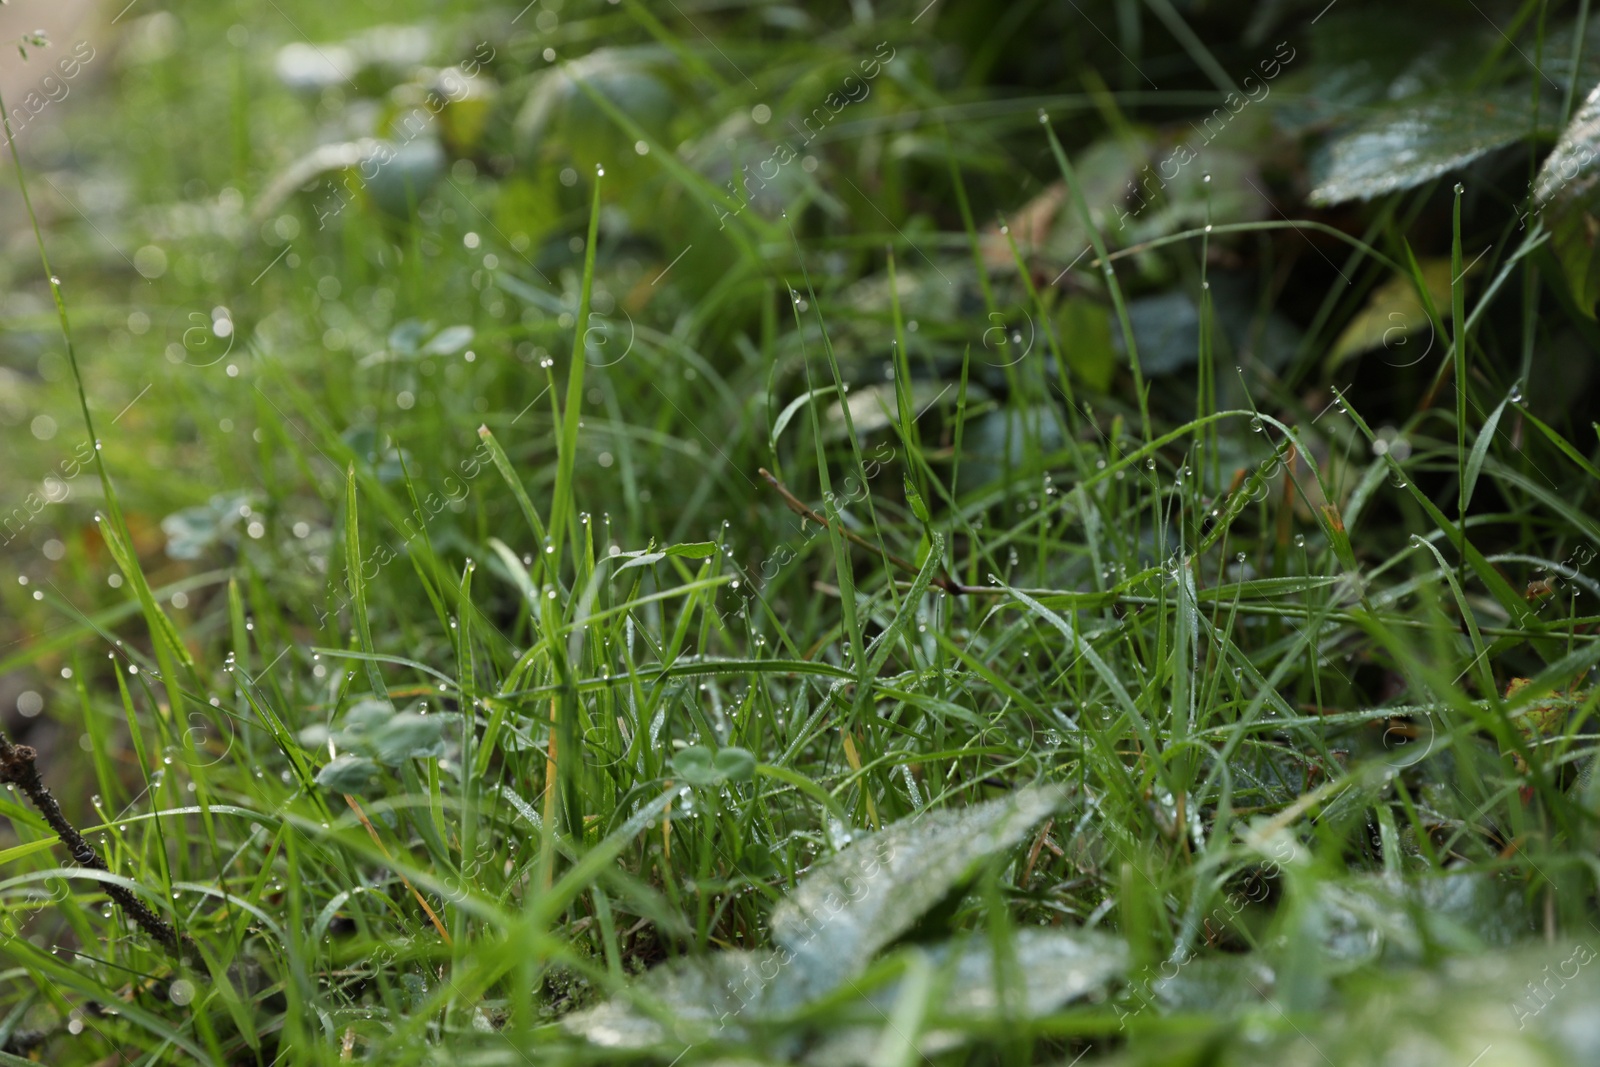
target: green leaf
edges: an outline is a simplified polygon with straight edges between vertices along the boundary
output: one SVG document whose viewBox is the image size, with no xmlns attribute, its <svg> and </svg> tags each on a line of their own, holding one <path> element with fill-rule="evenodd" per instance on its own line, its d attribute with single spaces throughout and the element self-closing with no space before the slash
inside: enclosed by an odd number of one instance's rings
<svg viewBox="0 0 1600 1067">
<path fill-rule="evenodd" d="M 395 709 L 388 700 L 370 699 L 359 700 L 345 712 L 342 725 L 341 735 L 346 738 L 362 735 L 381 726 L 395 714 Z"/>
<path fill-rule="evenodd" d="M 675 775 L 692 785 L 702 787 L 713 785 L 721 779 L 715 767 L 711 750 L 704 746 L 692 745 L 681 750 L 672 758 L 672 765 Z"/>
<path fill-rule="evenodd" d="M 715 542 L 695 542 L 670 546 L 661 550 L 626 553 L 621 553 L 616 557 L 628 560 L 616 568 L 616 574 L 631 568 L 648 566 L 670 557 L 693 558 L 707 558 L 715 554 L 717 546 Z"/>
<path fill-rule="evenodd" d="M 976 873 L 985 860 L 1018 844 L 1030 828 L 1059 806 L 1066 794 L 1060 787 L 1038 787 L 968 808 L 934 811 L 898 822 L 822 861 L 772 913 L 772 939 L 791 954 L 798 979 L 811 995 L 825 993 L 860 972 L 876 953 L 907 931 L 926 913 Z"/>
<path fill-rule="evenodd" d="M 769 435 L 769 446 L 776 453 L 778 439 L 784 430 L 797 413 L 812 399 L 836 392 L 838 387 L 834 386 L 824 386 L 804 393 L 784 407 L 775 421 Z"/>
<path fill-rule="evenodd" d="M 552 553 L 549 565 L 552 577 L 560 573 L 565 535 L 571 532 L 575 546 L 579 541 L 574 518 L 577 510 L 573 483 L 581 408 L 584 397 L 585 341 L 589 323 L 595 270 L 595 257 L 601 201 L 599 176 L 594 181 L 579 297 L 579 305 L 569 366 L 566 398 L 560 414 L 560 431 L 557 440 L 557 468 L 551 510 L 550 532 Z"/>
<path fill-rule="evenodd" d="M 1472 498 L 1476 483 L 1486 458 L 1489 446 L 1492 442 L 1497 431 L 1498 423 L 1510 401 L 1506 398 L 1494 409 L 1478 433 L 1466 465 L 1462 485 L 1462 498 L 1461 509 L 1464 513 Z"/>
<path fill-rule="evenodd" d="M 1065 1004 L 1102 991 L 1127 970 L 1127 945 L 1119 938 L 1089 930 L 1040 930 L 1023 928 L 1017 930 L 1011 945 L 1017 971 L 1025 977 L 1020 1008 L 1027 1017 L 1037 1017 L 1057 1010 Z M 976 939 L 966 943 L 944 945 L 932 952 L 936 962 L 952 964 L 954 973 L 944 1004 L 944 1013 L 981 1018 L 998 1018 L 1002 1015 L 997 986 L 992 942 Z"/>
<path fill-rule="evenodd" d="M 364 793 L 379 775 L 378 765 L 373 761 L 364 757 L 343 755 L 334 759 L 319 771 L 316 778 L 317 784 L 336 793 Z"/>
<path fill-rule="evenodd" d="M 367 610 L 363 569 L 364 563 L 360 545 L 356 476 L 355 467 L 352 462 L 347 469 L 347 478 L 345 512 L 345 568 L 360 649 L 370 654 L 375 652 Z M 372 690 L 380 694 L 388 691 L 375 662 L 368 660 L 364 664 Z"/>
<path fill-rule="evenodd" d="M 726 781 L 746 781 L 754 776 L 757 766 L 754 755 L 742 747 L 726 747 L 713 752 L 705 746 L 691 745 L 678 752 L 671 762 L 676 775 L 693 786 L 706 787 L 718 785 Z"/>
<path fill-rule="evenodd" d="M 705 541 L 703 542 L 691 542 L 670 546 L 663 550 L 665 555 L 671 557 L 700 558 L 707 558 L 715 554 L 717 547 L 715 542 Z"/>
<path fill-rule="evenodd" d="M 908 505 L 917 519 L 924 524 L 928 524 L 931 520 L 925 501 L 907 472 L 903 474 L 905 493 Z"/>
<path fill-rule="evenodd" d="M 1600 228 L 1600 168 L 1596 166 L 1596 157 L 1600 152 L 1600 86 L 1595 88 L 1579 109 L 1538 172 L 1533 186 L 1533 207 L 1546 212 L 1553 245 L 1575 303 L 1592 318 L 1600 298 L 1600 266 L 1595 255 L 1595 237 Z"/>
<path fill-rule="evenodd" d="M 427 716 L 410 712 L 404 712 L 391 716 L 388 721 L 372 732 L 369 741 L 371 755 L 379 762 L 391 766 L 397 766 L 410 759 L 444 755 L 442 732 L 444 723 L 441 715 Z"/>
<path fill-rule="evenodd" d="M 1595 86 L 1559 138 L 1557 144 L 1543 162 L 1533 184 L 1533 202 L 1539 208 L 1588 199 L 1595 191 L 1600 169 L 1595 166 L 1595 156 L 1600 144 L 1600 86 Z"/>
<path fill-rule="evenodd" d="M 1384 107 L 1325 145 L 1312 164 L 1316 184 L 1309 198 L 1316 204 L 1329 205 L 1357 199 L 1363 200 L 1414 187 L 1462 167 L 1488 153 L 1527 137 L 1535 126 L 1527 91 L 1518 89 L 1465 98 L 1454 96 Z"/>
<path fill-rule="evenodd" d="M 942 1023 L 959 1022 L 966 1025 L 942 1025 L 919 1035 L 915 1052 L 927 1061 L 971 1042 L 977 1034 L 968 1028 L 978 1024 L 1044 1017 L 1075 1001 L 1105 994 L 1128 970 L 1128 950 L 1123 940 L 1093 931 L 1023 929 L 1019 929 L 1010 943 L 1011 964 L 1021 980 L 1010 988 L 1015 997 L 1003 1006 L 992 943 L 984 939 L 966 939 L 941 944 L 926 953 L 930 963 L 944 972 L 942 1003 L 936 1005 Z M 809 1060 L 814 1063 L 871 1065 L 880 1028 L 852 1026 L 831 1029 Z M 900 998 L 907 984 L 903 979 L 873 993 L 870 1001 L 885 1015 Z"/>
<path fill-rule="evenodd" d="M 1092 390 L 1103 393 L 1111 388 L 1117 365 L 1117 350 L 1113 339 L 1110 316 L 1104 307 L 1092 300 L 1082 297 L 1071 297 L 1063 301 L 1055 316 L 1057 329 L 1063 341 L 1062 350 L 1069 369 Z"/>
<path fill-rule="evenodd" d="M 986 859 L 1019 843 L 1030 828 L 1062 802 L 1063 789 L 1049 787 L 1024 790 L 1007 798 L 962 809 L 936 811 L 899 822 L 819 863 L 773 914 L 774 948 L 765 952 L 737 950 L 675 960 L 654 969 L 617 997 L 566 1019 L 567 1030 L 599 1046 L 624 1050 L 742 1039 L 751 1025 L 781 1017 L 839 985 L 971 876 Z M 1012 942 L 1017 971 L 1028 979 L 1022 991 L 1022 1009 L 1030 1016 L 1046 1015 L 1072 1000 L 1098 993 L 1126 969 L 1127 952 L 1121 941 L 1099 933 L 1021 930 Z M 997 1019 L 1001 1014 L 991 942 L 975 940 L 938 946 L 930 955 L 950 968 L 953 978 L 944 995 L 945 1014 Z M 714 762 L 702 745 L 680 751 L 674 768 L 686 757 Z M 950 1047 L 946 1037 L 930 1033 L 928 1050 Z M 716 756 L 743 752 L 728 747 Z"/>
<path fill-rule="evenodd" d="M 736 1040 L 743 1036 L 746 1024 L 789 1006 L 797 998 L 786 994 L 789 986 L 779 953 L 736 950 L 675 960 L 654 968 L 619 996 L 565 1019 L 566 1029 L 598 1046 L 615 1049 L 646 1049 L 660 1044 L 693 1045 L 715 1039 Z"/>
<path fill-rule="evenodd" d="M 489 451 L 492 462 L 505 480 L 535 536 L 535 560 L 539 559 L 543 554 L 541 550 L 548 543 L 548 536 L 537 510 L 533 505 L 503 449 L 487 426 L 483 425 L 478 430 L 480 438 Z"/>
<path fill-rule="evenodd" d="M 188 507 L 166 516 L 160 523 L 167 538 L 166 554 L 173 559 L 192 560 L 200 558 L 206 550 L 219 543 L 231 545 L 238 541 L 235 529 L 241 522 L 242 510 L 251 503 L 251 495 L 241 492 L 214 494 L 206 504 Z"/>
<path fill-rule="evenodd" d="M 446 327 L 433 337 L 421 350 L 424 355 L 452 355 L 460 351 L 473 341 L 475 333 L 474 328 L 469 325 L 456 325 Z"/>
<path fill-rule="evenodd" d="M 713 767 L 721 779 L 729 781 L 747 781 L 754 777 L 757 765 L 757 761 L 754 755 L 746 749 L 739 747 L 726 747 L 717 751 L 712 761 Z"/>
<path fill-rule="evenodd" d="M 648 61 L 649 53 L 636 49 L 604 48 L 544 72 L 515 122 L 520 145 L 526 152 L 561 151 L 591 174 L 596 167 L 615 161 L 623 151 L 631 151 L 634 138 L 626 135 L 608 116 L 604 107 L 582 88 L 590 90 L 652 135 L 664 135 L 677 109 L 671 91 Z"/>
<path fill-rule="evenodd" d="M 1405 367 L 1422 358 L 1432 346 L 1432 323 L 1413 278 L 1400 272 L 1373 291 L 1362 311 L 1349 322 L 1329 352 L 1325 369 L 1331 372 L 1348 358 L 1366 351 L 1384 348 L 1393 353 L 1391 361 Z M 1423 282 L 1435 305 L 1447 319 L 1450 313 L 1451 275 L 1449 259 L 1440 257 L 1420 261 Z M 1420 332 L 1430 339 L 1412 345 L 1410 337 Z"/>
</svg>

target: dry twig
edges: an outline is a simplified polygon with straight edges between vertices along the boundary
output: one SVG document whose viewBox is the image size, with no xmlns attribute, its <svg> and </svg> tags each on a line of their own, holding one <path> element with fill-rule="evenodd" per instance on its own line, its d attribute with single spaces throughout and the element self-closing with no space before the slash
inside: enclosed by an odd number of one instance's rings
<svg viewBox="0 0 1600 1067">
<path fill-rule="evenodd" d="M 112 873 L 93 847 L 67 819 L 56 800 L 42 781 L 36 765 L 37 753 L 31 746 L 14 744 L 7 738 L 0 736 L 0 781 L 16 785 L 38 810 L 68 849 L 78 867 Z M 153 937 L 173 956 L 184 956 L 184 946 L 191 944 L 190 938 L 178 932 L 132 892 L 123 886 L 107 882 L 104 886 L 106 892 L 133 921 Z"/>
</svg>

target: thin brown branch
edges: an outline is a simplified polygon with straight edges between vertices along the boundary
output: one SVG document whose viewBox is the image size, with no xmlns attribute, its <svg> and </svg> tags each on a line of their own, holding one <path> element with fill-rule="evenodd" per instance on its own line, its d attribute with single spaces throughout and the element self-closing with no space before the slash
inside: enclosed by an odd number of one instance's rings
<svg viewBox="0 0 1600 1067">
<path fill-rule="evenodd" d="M 882 557 L 889 563 L 914 575 L 919 574 L 919 568 L 913 563 L 864 538 L 840 524 L 833 524 L 825 517 L 812 509 L 797 497 L 765 468 L 758 468 L 758 472 L 780 495 L 788 507 L 803 518 L 824 528 L 835 530 L 848 540 Z M 935 575 L 929 583 L 953 595 L 995 593 L 1000 591 L 983 587 L 967 586 L 946 574 Z"/>
<path fill-rule="evenodd" d="M 14 744 L 0 736 L 0 782 L 13 783 L 31 801 L 68 849 L 78 867 L 112 873 L 93 847 L 70 822 L 49 790 L 43 783 L 36 765 L 37 753 L 31 746 Z M 105 891 L 134 922 L 154 938 L 172 955 L 180 958 L 186 955 L 184 949 L 193 943 L 189 937 L 178 932 L 131 891 L 121 885 L 105 883 Z"/>
</svg>

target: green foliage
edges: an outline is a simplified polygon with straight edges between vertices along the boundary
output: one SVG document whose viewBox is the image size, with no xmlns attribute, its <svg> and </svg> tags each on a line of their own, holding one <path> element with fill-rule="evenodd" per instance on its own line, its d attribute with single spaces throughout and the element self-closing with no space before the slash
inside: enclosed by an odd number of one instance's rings
<svg viewBox="0 0 1600 1067">
<path fill-rule="evenodd" d="M 0 528 L 15 581 L 0 585 L 0 711 L 105 867 L 68 853 L 22 793 L 0 794 L 0 1061 L 242 1064 L 1590 1062 L 1596 880 L 1600 432 L 1596 169 L 1600 26 L 1585 3 L 978 3 L 387 5 L 382 12 L 296 0 L 264 13 L 181 0 L 170 11 L 134 6 L 82 43 L 24 41 L 32 90 L 4 100 L 18 164 L 0 306 Z M 181 933 L 170 953 L 123 910 L 125 888 Z"/>
</svg>

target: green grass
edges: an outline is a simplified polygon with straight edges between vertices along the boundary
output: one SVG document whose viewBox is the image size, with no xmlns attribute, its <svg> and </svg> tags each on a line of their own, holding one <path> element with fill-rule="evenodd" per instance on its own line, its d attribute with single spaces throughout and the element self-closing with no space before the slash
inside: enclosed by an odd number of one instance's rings
<svg viewBox="0 0 1600 1067">
<path fill-rule="evenodd" d="M 2 504 L 29 514 L 7 533 L 0 675 L 22 714 L 5 720 L 109 871 L 81 869 L 21 793 L 0 793 L 0 1062 L 245 1064 L 618 1062 L 1027 1063 L 1573 1062 L 1595 1054 L 1596 818 L 1596 410 L 1582 388 L 1597 332 L 1566 285 L 1550 227 L 1518 231 L 1520 148 L 1352 208 L 1306 203 L 1307 150 L 1270 128 L 1321 98 L 1362 24 L 1295 8 L 1254 44 L 1243 13 L 1088 3 L 1101 35 L 1041 6 L 672 7 L 568 2 L 564 9 L 180 5 L 107 36 L 99 96 L 17 142 L 31 209 L 16 195 L 5 267 Z M 1210 180 L 1133 235 L 1118 230 L 1106 147 L 1217 107 L 1216 78 L 1247 69 L 1287 35 L 1305 56 L 1204 158 Z M 485 89 L 442 110 L 442 160 L 330 167 L 309 190 L 273 182 L 321 141 L 374 135 L 423 104 L 441 69 L 478 58 Z M 380 20 L 423 26 L 425 53 L 297 95 L 278 83 L 271 56 L 306 35 L 325 53 Z M 865 86 L 748 205 L 731 168 L 759 163 L 850 76 Z M 1349 361 L 1327 355 L 1391 277 L 1416 281 L 1405 329 Z M 176 957 L 112 901 L 108 884 L 132 890 L 187 939 Z M 882 888 L 884 911 L 819 906 L 841 870 Z M 1477 54 L 1462 83 L 1484 91 L 1526 74 L 1513 53 Z M 1542 13 L 1509 33 L 1547 55 L 1575 10 Z M 738 966 L 786 957 L 758 1008 L 733 989 Z M 1050 241 L 1035 241 L 1024 205 L 1063 179 Z M 791 952 L 796 922 L 822 913 L 819 948 Z M 900 858 L 871 875 L 852 867 L 874 840 Z M 541 127 L 522 101 L 564 89 Z M 896 59 L 864 74 L 881 41 Z"/>
</svg>

